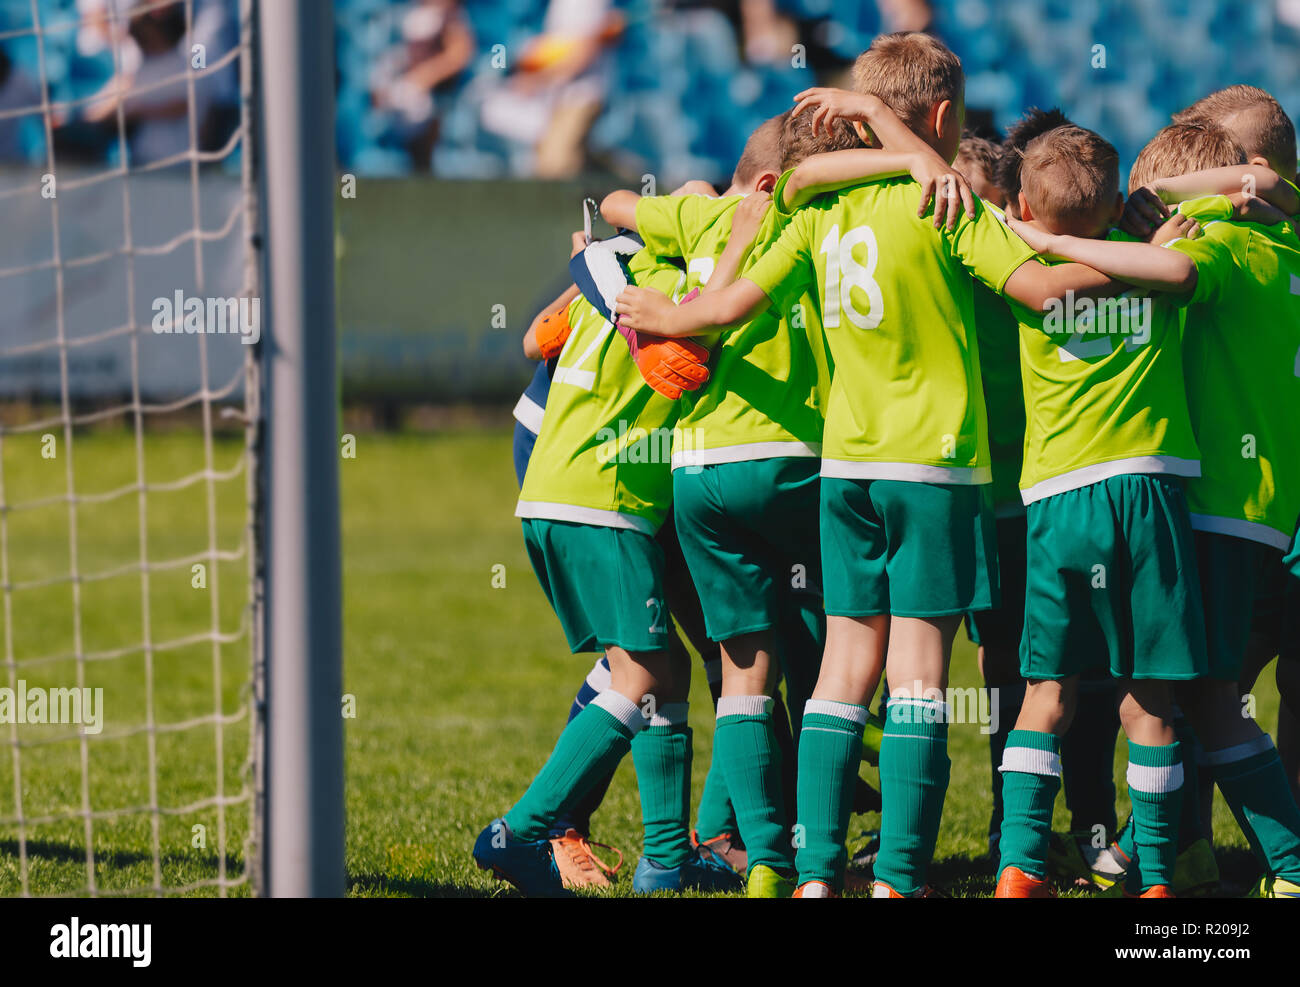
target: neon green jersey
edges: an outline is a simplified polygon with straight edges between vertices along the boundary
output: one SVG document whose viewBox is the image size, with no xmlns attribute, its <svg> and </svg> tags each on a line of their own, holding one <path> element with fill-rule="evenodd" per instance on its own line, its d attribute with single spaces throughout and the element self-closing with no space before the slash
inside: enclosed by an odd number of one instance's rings
<svg viewBox="0 0 1300 987">
<path fill-rule="evenodd" d="M 540 432 L 527 468 L 515 516 L 637 529 L 652 535 L 661 525 L 670 507 L 672 494 L 670 463 L 674 427 L 681 405 L 658 394 L 645 384 L 621 334 L 581 295 L 568 306 L 571 332 L 557 360 Z M 633 283 L 672 294 L 681 282 L 681 271 L 643 249 L 632 256 L 627 266 Z"/>
<path fill-rule="evenodd" d="M 974 326 L 972 274 L 998 292 L 1014 270 L 1036 255 L 980 202 L 973 217 L 963 215 L 954 231 L 935 230 L 930 219 L 918 218 L 919 186 L 909 178 L 894 178 L 823 195 L 796 211 L 778 239 L 745 275 L 786 312 L 808 291 L 815 320 L 822 324 L 835 369 L 826 413 L 822 474 L 835 477 L 899 479 L 943 483 L 979 484 L 991 481 L 986 418 Z"/>
<path fill-rule="evenodd" d="M 1054 299 L 1047 313 L 1033 311 L 1013 301 L 1010 305 L 1020 324 L 1020 347 L 1027 427 L 1020 489 L 1025 504 L 1126 473 L 1162 473 L 1188 477 L 1200 475 L 1200 464 L 1183 383 L 1183 364 L 1180 333 L 1181 311 L 1174 297 L 1134 289 L 1114 297 L 1095 301 L 1067 291 L 1064 299 Z M 1133 239 L 1114 230 L 1109 239 Z"/>
<path fill-rule="evenodd" d="M 682 445 L 674 449 L 673 468 L 788 456 L 815 457 L 820 455 L 825 403 L 831 375 L 821 330 L 806 303 L 785 316 L 772 307 L 750 322 L 725 334 L 714 351 L 710 383 L 689 397 L 678 427 Z M 706 283 L 728 240 L 734 212 L 742 197 L 667 196 L 641 199 L 637 208 L 638 231 L 649 248 L 664 256 L 681 256 L 687 261 L 687 291 Z M 777 237 L 789 217 L 769 209 L 757 234 L 751 257 L 760 255 Z"/>
<path fill-rule="evenodd" d="M 1300 240 L 1290 222 L 1269 226 L 1210 219 L 1217 197 L 1183 203 L 1182 212 L 1203 219 L 1202 237 L 1170 244 L 1195 260 L 1199 276 L 1187 310 L 1185 334 L 1187 388 L 1193 423 L 1205 466 L 1203 476 L 1187 487 L 1194 528 L 1236 536 L 1287 549 L 1300 514 L 1300 327 Z"/>
<path fill-rule="evenodd" d="M 995 510 L 1000 517 L 1024 513 L 1018 485 L 1022 467 L 1026 430 L 1026 420 L 1020 364 L 1018 322 L 1007 301 L 977 280 L 973 286 L 974 316 L 987 417 L 992 474 L 992 494 Z"/>
</svg>

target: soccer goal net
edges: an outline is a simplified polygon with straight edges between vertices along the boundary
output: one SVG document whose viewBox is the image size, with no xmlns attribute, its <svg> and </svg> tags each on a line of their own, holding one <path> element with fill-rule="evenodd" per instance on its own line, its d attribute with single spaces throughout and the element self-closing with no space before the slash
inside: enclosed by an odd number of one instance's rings
<svg viewBox="0 0 1300 987">
<path fill-rule="evenodd" d="M 261 595 L 258 509 L 260 425 L 261 318 L 251 107 L 254 81 L 253 0 L 5 0 L 0 9 L 0 297 L 0 737 L 8 752 L 0 761 L 0 895 L 240 895 L 252 892 L 258 851 Z"/>
</svg>

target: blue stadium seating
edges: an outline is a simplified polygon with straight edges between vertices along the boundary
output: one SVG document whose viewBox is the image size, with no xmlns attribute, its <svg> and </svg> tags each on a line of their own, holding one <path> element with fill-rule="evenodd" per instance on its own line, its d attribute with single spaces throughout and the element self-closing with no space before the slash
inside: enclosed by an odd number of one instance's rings
<svg viewBox="0 0 1300 987">
<path fill-rule="evenodd" d="M 1247 81 L 1273 90 L 1293 115 L 1300 111 L 1300 29 L 1275 23 L 1274 3 L 1223 4 L 1214 0 L 1025 0 L 1012 4 L 986 0 L 935 0 L 938 32 L 964 60 L 968 81 L 968 104 L 991 111 L 1002 127 L 1031 105 L 1059 105 L 1083 125 L 1098 129 L 1118 146 L 1126 164 L 1172 112 L 1216 86 Z M 720 13 L 706 9 L 666 11 L 658 0 L 619 0 L 629 26 L 612 62 L 609 100 L 590 137 L 594 154 L 672 181 L 696 174 L 725 180 L 748 134 L 761 120 L 787 107 L 791 94 L 815 81 L 810 69 L 745 65 L 732 28 Z M 506 175 L 526 168 L 527 151 L 485 131 L 479 122 L 478 101 L 500 71 L 491 64 L 491 46 L 504 43 L 512 53 L 540 29 L 548 0 L 467 0 L 466 11 L 479 43 L 479 55 L 448 98 L 442 99 L 442 138 L 434 160 L 438 172 L 449 177 Z M 401 16 L 412 0 L 333 0 L 338 23 L 338 150 L 341 167 L 366 174 L 397 175 L 410 169 L 405 152 L 370 104 L 369 81 L 375 62 L 398 43 Z M 881 24 L 875 5 L 861 0 L 777 0 L 781 9 L 803 21 L 824 21 L 816 36 L 845 60 L 867 45 Z M 44 55 L 53 100 L 76 99 L 101 86 L 113 68 L 106 57 L 87 58 L 77 54 L 73 30 L 52 30 L 44 37 Z M 39 47 L 32 36 L 3 42 L 16 67 L 36 78 Z M 0 31 L 30 27 L 28 1 L 0 1 Z M 42 20 L 48 27 L 76 19 L 75 0 L 39 0 Z M 24 149 L 33 161 L 45 154 L 41 127 L 27 128 Z"/>
</svg>

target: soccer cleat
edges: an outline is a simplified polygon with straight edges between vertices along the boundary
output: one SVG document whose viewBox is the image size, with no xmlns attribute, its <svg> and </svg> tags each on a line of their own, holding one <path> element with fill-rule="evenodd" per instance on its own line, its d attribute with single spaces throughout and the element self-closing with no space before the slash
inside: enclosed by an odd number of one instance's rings
<svg viewBox="0 0 1300 987">
<path fill-rule="evenodd" d="M 994 898 L 1053 898 L 1057 895 L 1047 880 L 1031 876 L 1015 866 L 1007 866 L 1001 871 L 994 894 Z"/>
<path fill-rule="evenodd" d="M 1090 833 L 1069 833 L 1063 834 L 1052 832 L 1050 836 L 1047 865 L 1048 873 L 1052 879 L 1063 884 L 1088 884 L 1093 882 L 1092 870 L 1082 850 L 1082 845 L 1087 845 Z"/>
<path fill-rule="evenodd" d="M 564 306 L 543 316 L 537 326 L 534 336 L 543 358 L 548 360 L 559 355 L 572 330 L 568 320 L 568 306 Z"/>
<path fill-rule="evenodd" d="M 1264 875 L 1245 897 L 1254 898 L 1300 898 L 1300 884 L 1285 879 Z"/>
<path fill-rule="evenodd" d="M 783 876 L 779 871 L 767 865 L 758 864 L 749 872 L 746 888 L 748 898 L 789 898 L 794 894 L 795 886 L 792 877 Z"/>
<path fill-rule="evenodd" d="M 633 889 L 636 893 L 647 894 L 657 891 L 680 891 L 689 889 L 710 892 L 722 892 L 739 891 L 743 886 L 742 877 L 713 855 L 706 856 L 697 849 L 695 855 L 677 867 L 666 867 L 650 858 L 643 856 L 639 860 L 634 877 Z"/>
<path fill-rule="evenodd" d="M 791 897 L 796 898 L 836 898 L 841 897 L 827 883 L 820 881 L 808 881 L 798 886 Z"/>
<path fill-rule="evenodd" d="M 574 829 L 569 827 L 562 836 L 550 839 L 553 856 L 563 884 L 569 888 L 590 886 L 608 887 L 623 863 L 622 851 L 604 844 L 593 844 Z M 618 855 L 618 862 L 611 868 L 592 851 L 593 845 L 611 850 Z"/>
<path fill-rule="evenodd" d="M 701 856 L 714 856 L 737 874 L 744 874 L 747 870 L 747 851 L 733 834 L 725 833 L 700 843 L 696 831 L 691 832 L 691 844 L 697 849 Z"/>
<path fill-rule="evenodd" d="M 1161 884 L 1156 884 L 1141 893 L 1135 897 L 1142 898 L 1169 898 L 1171 899 L 1176 897 L 1171 888 L 1167 885 Z"/>
<path fill-rule="evenodd" d="M 901 894 L 888 885 L 881 881 L 875 881 L 872 890 L 872 898 L 941 898 L 946 897 L 928 884 L 910 895 Z"/>
<path fill-rule="evenodd" d="M 1105 890 L 1117 885 L 1121 885 L 1126 875 L 1131 860 L 1122 850 L 1116 841 L 1098 852 L 1089 846 L 1080 849 L 1089 865 L 1091 881 L 1100 889 Z"/>
<path fill-rule="evenodd" d="M 503 818 L 493 820 L 479 835 L 473 848 L 473 857 L 479 869 L 490 870 L 498 878 L 512 884 L 527 897 L 571 897 L 573 893 L 564 887 L 549 840 L 531 841 L 520 840 L 511 833 Z"/>
</svg>

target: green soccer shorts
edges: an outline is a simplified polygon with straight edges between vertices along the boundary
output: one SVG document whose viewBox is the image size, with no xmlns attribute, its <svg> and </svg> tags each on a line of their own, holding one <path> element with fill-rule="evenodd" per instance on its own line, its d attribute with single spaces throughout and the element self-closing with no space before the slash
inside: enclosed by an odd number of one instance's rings
<svg viewBox="0 0 1300 987">
<path fill-rule="evenodd" d="M 821 584 L 818 525 L 820 460 L 808 457 L 781 457 L 702 466 L 698 471 L 678 469 L 673 472 L 674 515 L 681 547 L 703 609 L 707 633 L 711 640 L 724 641 L 746 633 L 777 628 L 790 612 L 792 592 L 817 591 Z"/>
<path fill-rule="evenodd" d="M 1287 650 L 1281 626 L 1287 622 L 1286 575 L 1282 551 L 1263 543 L 1226 534 L 1199 530 L 1194 533 L 1205 625 L 1210 678 L 1237 682 L 1243 670 L 1252 630 L 1259 629 L 1283 654 Z"/>
<path fill-rule="evenodd" d="M 522 523 L 526 548 L 537 578 L 560 622 L 572 652 L 598 651 L 614 645 L 636 654 L 666 649 L 671 622 L 664 592 L 664 555 L 655 538 L 641 531 L 527 517 Z"/>
<path fill-rule="evenodd" d="M 984 486 L 938 484 L 914 481 L 821 478 L 821 546 L 824 595 L 827 615 L 862 617 L 889 614 L 905 617 L 931 618 L 988 609 L 998 604 L 997 542 L 993 515 Z"/>
<path fill-rule="evenodd" d="M 1028 506 L 1025 627 L 1020 650 L 1021 672 L 1027 679 L 1062 679 L 1083 673 L 1107 660 L 1113 677 L 1186 681 L 1207 674 L 1207 661 L 1195 546 L 1183 488 L 1177 479 L 1155 474 L 1125 474 L 1035 501 Z"/>
</svg>

